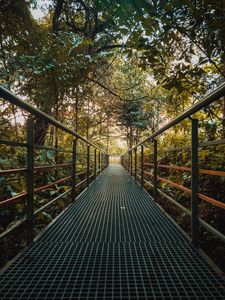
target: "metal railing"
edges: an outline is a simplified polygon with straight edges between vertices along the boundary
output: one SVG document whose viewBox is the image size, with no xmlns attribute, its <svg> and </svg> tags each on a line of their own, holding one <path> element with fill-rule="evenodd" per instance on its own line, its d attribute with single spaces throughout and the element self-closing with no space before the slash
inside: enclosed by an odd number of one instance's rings
<svg viewBox="0 0 225 300">
<path fill-rule="evenodd" d="M 88 186 L 93 179 L 95 179 L 108 164 L 109 160 L 108 154 L 103 152 L 101 149 L 74 131 L 68 128 L 61 123 L 45 113 L 29 104 L 1 86 L 0 87 L 0 97 L 7 103 L 17 107 L 29 114 L 26 126 L 26 142 L 21 142 L 13 140 L 9 140 L 0 138 L 0 145 L 6 145 L 12 147 L 22 147 L 26 152 L 26 164 L 23 168 L 0 169 L 0 178 L 4 178 L 11 175 L 20 174 L 26 177 L 26 190 L 6 199 L 2 199 L 0 194 L 0 209 L 7 207 L 11 207 L 23 201 L 25 208 L 25 216 L 0 234 L 0 239 L 4 238 L 20 227 L 26 224 L 26 242 L 28 245 L 33 241 L 34 235 L 34 224 L 35 216 L 43 211 L 55 202 L 67 195 L 71 195 L 71 200 L 75 201 L 78 190 L 81 186 Z M 35 139 L 34 118 L 41 120 L 54 127 L 56 131 L 60 130 L 65 134 L 70 136 L 72 143 L 69 150 L 58 146 L 56 147 L 35 144 Z M 35 165 L 35 151 L 50 151 L 55 154 L 64 153 L 71 157 L 71 162 L 57 162 L 57 159 L 54 164 L 39 166 Z M 59 194 L 54 198 L 35 210 L 34 203 L 34 199 L 35 195 L 66 183 L 70 187 L 66 190 Z M 42 174 L 54 170 L 59 173 L 59 169 L 71 173 L 67 176 L 37 187 L 35 187 L 35 175 Z M 86 146 L 86 151 L 81 152 Z M 81 149 L 79 152 L 79 145 Z"/>
<path fill-rule="evenodd" d="M 153 190 L 154 199 L 156 202 L 159 195 L 160 195 L 168 200 L 186 214 L 191 216 L 191 237 L 193 245 L 197 247 L 198 245 L 198 240 L 199 224 L 212 234 L 216 236 L 225 243 L 225 235 L 208 223 L 199 217 L 198 209 L 199 203 L 199 199 L 207 202 L 215 206 L 225 210 L 225 203 L 203 194 L 199 192 L 199 174 L 204 174 L 214 176 L 225 176 L 225 171 L 207 170 L 199 168 L 198 156 L 198 148 L 203 147 L 225 144 L 225 139 L 203 143 L 199 143 L 199 122 L 197 118 L 192 118 L 193 115 L 225 95 L 225 82 L 214 91 L 170 122 L 155 132 L 150 136 L 129 150 L 121 156 L 121 163 L 131 174 L 137 180 L 139 180 L 142 186 L 146 185 L 150 185 Z M 161 135 L 168 131 L 171 128 L 185 120 L 186 119 L 190 119 L 191 123 L 191 146 L 165 150 L 166 151 L 191 150 L 191 167 L 186 167 L 178 166 L 173 164 L 169 165 L 159 163 L 158 154 L 158 141 Z M 158 174 L 160 169 L 169 169 L 182 171 L 191 173 L 191 187 L 190 189 L 170 180 L 163 178 Z M 191 210 L 190 210 L 168 195 L 159 188 L 159 182 L 164 182 L 166 185 L 171 186 L 187 194 L 191 195 Z M 146 155 L 145 152 L 145 143 L 150 142 L 153 149 L 153 162 L 145 162 Z M 146 166 L 151 168 L 153 172 L 146 172 Z M 136 153 L 140 151 L 139 157 Z M 139 159 L 139 169 L 138 166 L 138 157 Z M 152 182 L 148 180 L 152 178 Z"/>
</svg>

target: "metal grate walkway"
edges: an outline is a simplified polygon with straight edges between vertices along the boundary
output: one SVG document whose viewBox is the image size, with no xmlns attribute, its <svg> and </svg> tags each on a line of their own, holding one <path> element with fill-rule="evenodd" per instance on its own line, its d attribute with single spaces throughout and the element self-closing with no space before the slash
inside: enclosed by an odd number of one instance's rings
<svg viewBox="0 0 225 300">
<path fill-rule="evenodd" d="M 146 192 L 142 189 L 122 167 L 116 165 L 108 167 L 98 179 L 81 195 L 77 201 L 54 222 L 34 244 L 23 252 L 19 257 L 5 272 L 0 275 L 0 299 L 141 299 L 225 299 L 225 280 L 217 275 L 200 254 L 195 250 L 178 229 L 161 211 Z"/>
</svg>

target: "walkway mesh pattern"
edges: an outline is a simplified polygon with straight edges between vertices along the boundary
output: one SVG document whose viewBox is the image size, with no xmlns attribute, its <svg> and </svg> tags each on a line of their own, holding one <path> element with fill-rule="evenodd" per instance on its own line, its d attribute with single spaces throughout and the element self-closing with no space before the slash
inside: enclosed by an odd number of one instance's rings
<svg viewBox="0 0 225 300">
<path fill-rule="evenodd" d="M 7 299 L 164 299 L 225 299 L 225 281 L 219 277 L 201 256 L 198 251 L 194 249 L 181 233 L 159 209 L 147 194 L 131 177 L 121 166 L 110 166 L 80 197 L 77 201 L 50 226 L 37 242 L 23 252 L 19 257 L 5 272 L 0 275 L 0 299 Z"/>
</svg>

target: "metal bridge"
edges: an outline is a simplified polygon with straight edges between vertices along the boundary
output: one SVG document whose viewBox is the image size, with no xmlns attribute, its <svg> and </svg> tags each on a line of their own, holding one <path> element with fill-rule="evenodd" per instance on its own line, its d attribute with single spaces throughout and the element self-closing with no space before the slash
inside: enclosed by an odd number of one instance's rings
<svg viewBox="0 0 225 300">
<path fill-rule="evenodd" d="M 225 281 L 217 275 L 209 265 L 178 229 L 162 212 L 141 186 L 119 165 L 114 165 L 108 167 L 85 191 L 42 235 L 38 240 L 21 254 L 17 259 L 0 277 L 1 299 L 169 299 L 225 299 Z"/>
<path fill-rule="evenodd" d="M 33 108 L 1 87 L 0 96 L 11 103 L 20 107 L 36 117 L 44 120 L 63 131 L 73 136 L 71 150 L 50 149 L 57 152 L 63 151 L 71 154 L 72 161 L 68 163 L 60 163 L 48 166 L 35 166 L 34 157 L 37 149 L 48 150 L 46 146 L 35 145 L 34 140 L 33 118 L 28 119 L 26 143 L 1 139 L 0 144 L 27 148 L 27 165 L 21 169 L 0 170 L 0 177 L 20 173 L 27 175 L 27 191 L 0 201 L 0 207 L 6 207 L 25 200 L 26 216 L 13 226 L 1 233 L 0 238 L 5 239 L 13 232 L 26 226 L 27 248 L 0 272 L 0 299 L 197 299 L 225 299 L 225 279 L 197 248 L 199 223 L 224 242 L 224 235 L 197 216 L 199 199 L 206 201 L 223 209 L 225 203 L 198 193 L 198 175 L 200 171 L 197 157 L 199 145 L 198 140 L 198 125 L 196 119 L 191 119 L 192 125 L 192 165 L 187 171 L 192 173 L 192 188 L 183 191 L 191 194 L 192 207 L 190 211 L 178 203 L 177 206 L 191 216 L 192 230 L 192 239 L 188 239 L 179 227 L 159 206 L 155 201 L 161 192 L 158 182 L 165 179 L 158 176 L 158 169 L 167 166 L 158 164 L 156 137 L 181 121 L 192 116 L 196 112 L 225 94 L 225 85 L 223 85 L 185 113 L 125 154 L 121 158 L 122 165 L 108 165 L 108 155 L 84 138 L 38 110 Z M 41 234 L 34 238 L 35 216 L 64 196 L 69 193 L 73 201 Z M 35 208 L 34 195 L 65 181 L 69 181 L 71 188 L 54 198 L 42 207 Z M 35 175 L 39 172 L 47 172 L 52 169 L 68 168 L 70 165 L 72 175 L 57 180 L 40 187 L 35 186 Z M 148 141 L 153 142 L 153 163 L 145 162 L 144 144 Z M 79 142 L 87 146 L 85 156 L 86 169 L 82 171 L 78 170 L 80 154 L 83 163 L 82 148 L 77 146 Z M 144 188 L 145 182 L 153 186 L 154 198 L 150 196 Z M 77 196 L 77 188 L 84 184 L 86 188 Z M 225 176 L 221 170 L 219 174 L 211 174 L 217 176 Z M 147 172 L 146 167 L 152 167 L 152 172 Z M 170 168 L 180 168 L 171 164 Z M 176 184 L 168 180 L 166 184 Z M 208 170 L 204 170 L 203 174 L 207 174 Z M 79 176 L 85 174 L 85 179 Z M 153 182 L 148 181 L 152 176 Z M 176 200 L 166 197 L 172 201 Z"/>
</svg>

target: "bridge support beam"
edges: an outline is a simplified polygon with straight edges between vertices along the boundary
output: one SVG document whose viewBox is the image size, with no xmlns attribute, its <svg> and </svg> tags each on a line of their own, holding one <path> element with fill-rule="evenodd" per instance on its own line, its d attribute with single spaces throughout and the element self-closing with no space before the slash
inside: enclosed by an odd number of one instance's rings
<svg viewBox="0 0 225 300">
<path fill-rule="evenodd" d="M 192 192 L 191 197 L 191 232 L 192 242 L 195 247 L 199 246 L 198 245 L 198 120 L 196 119 L 191 119 L 192 124 L 191 141 L 191 188 Z"/>
</svg>

